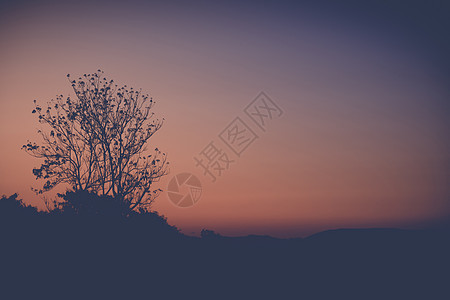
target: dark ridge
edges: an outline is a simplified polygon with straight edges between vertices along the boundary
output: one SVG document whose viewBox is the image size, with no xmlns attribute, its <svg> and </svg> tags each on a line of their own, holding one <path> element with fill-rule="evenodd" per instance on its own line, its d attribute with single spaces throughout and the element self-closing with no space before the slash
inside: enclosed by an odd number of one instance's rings
<svg viewBox="0 0 450 300">
<path fill-rule="evenodd" d="M 15 195 L 0 198 L 0 269 L 1 299 L 24 298 L 44 298 L 48 297 L 90 299 L 120 298 L 171 299 L 302 299 L 449 299 L 450 241 L 449 231 L 425 230 L 403 230 L 387 228 L 329 230 L 301 239 L 281 239 L 265 236 L 224 237 L 210 230 L 203 230 L 200 238 L 185 236 L 175 227 L 168 224 L 165 218 L 154 212 L 141 212 L 129 215 L 67 214 L 63 211 L 46 213 L 25 205 Z"/>
</svg>

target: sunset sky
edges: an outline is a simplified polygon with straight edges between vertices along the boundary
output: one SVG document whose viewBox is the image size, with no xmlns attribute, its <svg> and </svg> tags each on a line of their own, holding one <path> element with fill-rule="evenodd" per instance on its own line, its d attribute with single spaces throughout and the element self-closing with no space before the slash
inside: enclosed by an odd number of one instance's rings
<svg viewBox="0 0 450 300">
<path fill-rule="evenodd" d="M 448 27 L 450 9 L 437 1 L 363 1 L 307 1 L 303 3 L 268 1 L 242 3 L 237 1 L 194 1 L 188 5 L 181 1 L 102 1 L 94 3 L 82 1 L 1 1 L 0 11 L 0 195 L 18 193 L 28 203 L 43 207 L 43 200 L 29 189 L 43 184 L 34 179 L 31 168 L 39 166 L 39 161 L 20 149 L 27 140 L 39 141 L 37 119 L 31 113 L 34 99 L 43 104 L 58 94 L 74 96 L 66 77 L 69 72 L 75 77 L 102 69 L 106 77 L 149 93 L 156 102 L 154 110 L 158 117 L 165 118 L 164 126 L 151 140 L 150 148 L 157 147 L 169 155 L 171 173 L 156 186 L 165 189 L 172 176 L 185 172 L 194 174 L 201 180 L 203 192 L 200 200 L 192 207 L 180 208 L 172 204 L 163 192 L 152 207 L 187 234 L 197 234 L 204 227 L 225 235 L 266 234 L 281 237 L 303 236 L 326 229 L 357 227 L 419 227 L 450 217 L 450 69 Z M 213 140 L 235 161 L 214 183 L 197 167 L 194 159 Z M 217 137 L 236 117 L 240 117 L 259 137 L 238 157 Z M 268 122 L 265 132 L 249 119 L 244 110 L 263 90 L 284 113 Z"/>
</svg>

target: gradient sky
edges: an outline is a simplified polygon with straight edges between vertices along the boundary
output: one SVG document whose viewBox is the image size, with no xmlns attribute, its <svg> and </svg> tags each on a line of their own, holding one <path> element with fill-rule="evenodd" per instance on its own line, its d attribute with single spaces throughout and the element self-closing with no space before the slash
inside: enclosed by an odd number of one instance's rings
<svg viewBox="0 0 450 300">
<path fill-rule="evenodd" d="M 202 197 L 195 206 L 183 209 L 174 206 L 163 193 L 157 200 L 153 208 L 168 217 L 168 221 L 188 234 L 197 234 L 204 227 L 227 235 L 264 234 L 283 237 L 304 236 L 321 230 L 345 227 L 415 227 L 450 216 L 450 124 L 449 57 L 450 46 L 448 35 L 450 9 L 439 1 L 364 1 L 364 5 L 357 1 L 309 1 L 301 3 L 270 1 L 240 3 L 234 2 L 197 1 L 189 4 L 171 1 L 130 1 L 120 2 L 56 1 L 3 1 L 0 5 L 0 194 L 18 193 L 26 202 L 42 207 L 42 199 L 31 192 L 30 187 L 39 187 L 31 172 L 40 162 L 19 149 L 28 140 L 38 140 L 36 118 L 31 113 L 34 98 L 43 103 L 59 94 L 73 95 L 65 75 L 69 73 L 75 76 L 103 69 L 107 78 L 147 91 L 156 101 L 155 112 L 166 119 L 164 126 L 152 140 L 152 144 L 168 154 L 172 173 L 158 184 L 164 189 L 171 177 L 182 172 L 191 172 L 199 177 L 204 188 Z M 261 91 L 265 91 L 283 110 L 284 114 L 270 123 L 269 127 L 215 183 L 202 175 L 193 158 L 237 116 L 244 116 L 243 110 Z"/>
</svg>

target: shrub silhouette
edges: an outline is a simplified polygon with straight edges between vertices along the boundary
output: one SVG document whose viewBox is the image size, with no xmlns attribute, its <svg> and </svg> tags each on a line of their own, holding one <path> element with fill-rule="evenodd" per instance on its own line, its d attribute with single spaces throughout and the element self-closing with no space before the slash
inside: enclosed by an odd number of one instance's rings
<svg viewBox="0 0 450 300">
<path fill-rule="evenodd" d="M 216 238 L 216 239 L 221 237 L 221 235 L 212 230 L 204 229 L 202 229 L 200 234 L 203 239 L 212 239 Z"/>
<path fill-rule="evenodd" d="M 55 204 L 55 208 L 50 213 L 56 214 L 90 216 L 103 216 L 118 217 L 123 216 L 128 212 L 121 201 L 109 195 L 97 195 L 96 193 L 83 190 L 78 191 L 69 191 L 64 194 L 58 194 L 64 201 Z"/>
<path fill-rule="evenodd" d="M 111 196 L 105 195 L 100 196 L 94 193 L 86 191 L 69 191 L 64 194 L 58 194 L 64 201 L 56 202 L 54 208 L 47 211 L 39 211 L 34 207 L 26 204 L 15 194 L 8 197 L 3 195 L 0 199 L 0 220 L 6 226 L 2 228 L 10 228 L 11 233 L 20 228 L 39 232 L 39 236 L 49 239 L 64 237 L 70 239 L 75 232 L 84 232 L 86 238 L 95 236 L 94 232 L 100 230 L 106 235 L 113 236 L 120 231 L 124 240 L 128 236 L 137 236 L 145 242 L 145 236 L 175 237 L 180 236 L 179 228 L 168 224 L 166 217 L 154 211 L 144 210 L 130 212 L 123 208 L 123 203 Z"/>
<path fill-rule="evenodd" d="M 34 216 L 38 215 L 38 211 L 35 207 L 25 204 L 22 199 L 18 199 L 18 194 L 16 193 L 8 197 L 4 195 L 0 198 L 0 218 L 5 219 L 10 219 L 27 217 Z"/>
</svg>

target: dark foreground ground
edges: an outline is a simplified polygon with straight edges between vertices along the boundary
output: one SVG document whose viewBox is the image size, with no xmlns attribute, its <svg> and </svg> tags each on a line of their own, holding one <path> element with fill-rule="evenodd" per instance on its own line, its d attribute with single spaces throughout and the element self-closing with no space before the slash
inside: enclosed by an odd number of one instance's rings
<svg viewBox="0 0 450 300">
<path fill-rule="evenodd" d="M 187 237 L 168 227 L 149 226 L 148 222 L 141 220 L 113 221 L 108 219 L 52 218 L 31 217 L 25 220 L 1 220 L 0 299 L 22 298 L 27 299 L 67 298 L 88 299 L 346 299 L 450 299 L 450 236 L 448 231 L 409 231 L 390 229 L 339 230 L 322 232 L 304 239 L 277 239 L 260 236 L 228 238 L 206 233 L 203 238 Z"/>
</svg>

